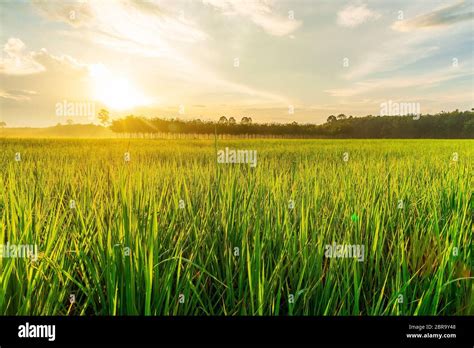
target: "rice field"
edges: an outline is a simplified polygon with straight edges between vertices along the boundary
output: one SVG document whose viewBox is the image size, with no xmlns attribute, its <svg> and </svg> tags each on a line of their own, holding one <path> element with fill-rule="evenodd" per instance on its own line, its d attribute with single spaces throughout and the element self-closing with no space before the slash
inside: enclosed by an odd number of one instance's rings
<svg viewBox="0 0 474 348">
<path fill-rule="evenodd" d="M 473 248 L 473 180 L 474 140 L 249 140 L 155 140 L 133 139 L 72 140 L 46 139 L 0 139 L 0 245 L 36 245 L 36 257 L 0 257 L 0 315 L 451 315 L 474 315 Z M 224 148 L 256 150 L 257 165 L 217 163 L 216 152 Z M 358 245 L 359 257 L 327 257 L 328 245 Z"/>
</svg>

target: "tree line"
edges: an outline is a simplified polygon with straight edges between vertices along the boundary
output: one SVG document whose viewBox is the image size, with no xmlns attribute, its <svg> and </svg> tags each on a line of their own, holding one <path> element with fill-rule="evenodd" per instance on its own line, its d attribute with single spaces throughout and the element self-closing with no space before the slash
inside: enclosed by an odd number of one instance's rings
<svg viewBox="0 0 474 348">
<path fill-rule="evenodd" d="M 364 117 L 348 117 L 343 114 L 329 116 L 326 123 L 318 125 L 314 124 L 283 123 L 254 123 L 251 117 L 243 117 L 239 122 L 233 117 L 222 116 L 218 121 L 184 120 L 179 119 L 149 118 L 131 115 L 109 122 L 108 112 L 101 109 L 100 118 L 103 123 L 110 124 L 110 129 L 115 132 L 131 136 L 137 135 L 153 137 L 158 134 L 199 134 L 203 135 L 224 134 L 231 136 L 246 136 L 255 137 L 264 136 L 306 138 L 474 138 L 474 108 L 469 111 L 461 111 L 443 112 L 435 114 L 427 114 L 415 117 L 411 115 L 405 116 L 378 116 L 368 115 Z"/>
</svg>

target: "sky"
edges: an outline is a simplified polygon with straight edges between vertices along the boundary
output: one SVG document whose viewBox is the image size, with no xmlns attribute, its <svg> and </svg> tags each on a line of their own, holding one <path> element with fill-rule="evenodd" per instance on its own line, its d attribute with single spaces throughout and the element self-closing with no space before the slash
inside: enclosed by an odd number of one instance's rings
<svg viewBox="0 0 474 348">
<path fill-rule="evenodd" d="M 474 0 L 460 1 L 411 0 L 407 1 L 269 0 L 168 0 L 10 1 L 0 0 L 0 120 L 13 127 L 64 124 L 69 120 L 74 123 L 97 123 L 96 113 L 105 107 L 114 119 L 131 114 L 153 117 L 216 120 L 223 115 L 236 118 L 251 117 L 256 122 L 274 122 L 323 123 L 331 113 L 358 116 L 381 114 L 382 103 L 418 103 L 422 114 L 458 109 L 465 110 L 474 108 Z"/>
</svg>

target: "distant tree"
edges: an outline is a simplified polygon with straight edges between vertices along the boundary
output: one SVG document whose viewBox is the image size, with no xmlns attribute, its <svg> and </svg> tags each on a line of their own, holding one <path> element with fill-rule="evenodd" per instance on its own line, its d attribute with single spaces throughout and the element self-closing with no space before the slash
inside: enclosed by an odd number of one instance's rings
<svg viewBox="0 0 474 348">
<path fill-rule="evenodd" d="M 105 109 L 101 109 L 98 114 L 98 118 L 103 125 L 106 126 L 110 121 L 109 111 Z"/>
<path fill-rule="evenodd" d="M 247 120 L 248 120 L 248 124 L 252 124 L 253 122 L 252 118 L 250 117 L 248 117 Z"/>
<path fill-rule="evenodd" d="M 228 124 L 231 125 L 235 125 L 236 123 L 236 121 L 234 117 L 230 117 L 228 121 Z"/>
<path fill-rule="evenodd" d="M 221 116 L 218 123 L 221 124 L 228 124 L 228 121 L 226 117 L 225 116 Z"/>
<path fill-rule="evenodd" d="M 177 119 L 153 118 L 139 117 L 131 115 L 121 119 L 112 120 L 110 129 L 115 132 L 128 134 L 135 136 L 142 134 L 163 133 L 198 134 L 213 134 L 216 130 L 227 134 L 270 135 L 283 136 L 288 135 L 306 137 L 368 138 L 474 138 L 474 111 L 455 111 L 440 113 L 433 115 L 425 114 L 416 120 L 411 116 L 398 116 L 388 117 L 368 115 L 364 117 L 353 117 L 338 121 L 336 116 L 332 115 L 328 117 L 327 123 L 319 125 L 313 124 L 299 124 L 295 122 L 285 124 L 275 123 L 260 123 L 250 124 L 250 117 L 243 117 L 239 125 L 227 126 L 229 121 L 224 115 L 220 120 L 214 121 L 181 120 Z"/>
<path fill-rule="evenodd" d="M 343 120 L 347 118 L 346 115 L 341 113 L 341 115 L 340 113 L 337 117 L 338 120 Z"/>
<path fill-rule="evenodd" d="M 0 128 L 2 128 L 6 127 L 6 122 L 2 121 L 0 121 Z"/>
<path fill-rule="evenodd" d="M 474 135 L 474 117 L 473 117 L 465 123 L 463 128 L 464 128 L 465 135 L 469 138 L 470 137 L 472 138 L 473 133 Z"/>
<path fill-rule="evenodd" d="M 240 123 L 244 125 L 250 124 L 251 122 L 248 117 L 242 117 Z"/>
<path fill-rule="evenodd" d="M 75 122 L 71 119 L 67 119 L 66 123 L 68 124 L 66 125 L 73 125 L 74 123 Z"/>
</svg>

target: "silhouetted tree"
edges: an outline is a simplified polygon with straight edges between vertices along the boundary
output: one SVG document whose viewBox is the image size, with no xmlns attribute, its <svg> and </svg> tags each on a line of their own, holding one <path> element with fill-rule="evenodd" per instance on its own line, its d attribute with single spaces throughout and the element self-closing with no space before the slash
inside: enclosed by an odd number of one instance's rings
<svg viewBox="0 0 474 348">
<path fill-rule="evenodd" d="M 103 125 L 106 126 L 109 122 L 110 120 L 109 111 L 105 109 L 101 109 L 98 114 L 98 118 Z"/>
<path fill-rule="evenodd" d="M 237 135 L 244 134 L 307 137 L 358 138 L 474 138 L 474 111 L 442 112 L 432 115 L 422 115 L 416 119 L 412 116 L 394 116 L 386 117 L 369 115 L 364 117 L 356 117 L 337 120 L 335 115 L 328 116 L 327 123 L 319 125 L 311 124 L 299 124 L 295 121 L 287 124 L 281 124 L 275 123 L 251 124 L 248 117 L 242 117 L 240 124 L 233 124 L 224 115 L 216 122 L 195 120 L 189 121 L 174 119 L 152 118 L 152 119 L 130 115 L 124 118 L 113 121 L 110 128 L 114 132 L 130 134 L 176 133 L 199 134 L 215 134 L 213 132 Z"/>
<path fill-rule="evenodd" d="M 228 121 L 226 117 L 225 116 L 221 116 L 219 120 L 219 124 L 228 124 Z"/>
<path fill-rule="evenodd" d="M 248 117 L 242 117 L 240 122 L 242 125 L 246 125 L 251 123 L 251 122 Z"/>
<path fill-rule="evenodd" d="M 344 114 L 339 114 L 337 117 L 338 120 L 342 120 L 346 119 L 346 115 Z"/>
</svg>

